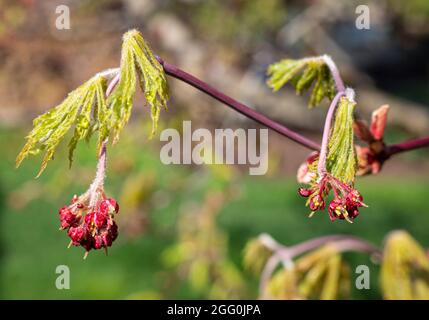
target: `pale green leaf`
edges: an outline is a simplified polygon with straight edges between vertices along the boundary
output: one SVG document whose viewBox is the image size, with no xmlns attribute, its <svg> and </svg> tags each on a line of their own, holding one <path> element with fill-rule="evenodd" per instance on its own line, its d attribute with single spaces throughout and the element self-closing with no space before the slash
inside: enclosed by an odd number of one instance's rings
<svg viewBox="0 0 429 320">
<path fill-rule="evenodd" d="M 17 168 L 25 158 L 30 154 L 37 154 L 44 150 L 45 153 L 38 176 L 43 172 L 46 167 L 48 162 L 53 158 L 56 149 L 58 145 L 72 126 L 76 122 L 75 133 L 69 145 L 70 151 L 70 161 L 74 150 L 78 141 L 86 136 L 91 121 L 90 114 L 94 99 L 95 92 L 104 86 L 105 80 L 103 77 L 97 75 L 89 80 L 69 94 L 61 104 L 38 117 L 33 122 L 34 127 L 27 137 L 27 142 L 19 154 L 16 159 Z"/>
<path fill-rule="evenodd" d="M 333 176 L 346 183 L 353 183 L 355 178 L 357 164 L 353 132 L 353 115 L 356 103 L 343 96 L 338 103 L 334 123 L 330 133 L 329 144 L 327 159 L 327 169 Z"/>
<path fill-rule="evenodd" d="M 295 87 L 297 94 L 301 94 L 307 90 L 311 90 L 309 104 L 310 108 L 319 105 L 324 98 L 332 99 L 335 95 L 335 84 L 329 69 L 323 60 L 317 58 L 311 59 L 307 58 L 302 60 L 285 59 L 273 64 L 268 67 L 267 73 L 270 77 L 267 81 L 268 86 L 277 91 L 289 82 Z"/>
</svg>

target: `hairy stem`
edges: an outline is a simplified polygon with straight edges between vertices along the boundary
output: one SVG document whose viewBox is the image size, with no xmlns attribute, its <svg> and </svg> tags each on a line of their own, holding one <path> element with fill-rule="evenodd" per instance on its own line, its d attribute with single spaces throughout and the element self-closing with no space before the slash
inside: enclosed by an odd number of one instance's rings
<svg viewBox="0 0 429 320">
<path fill-rule="evenodd" d="M 314 150 L 319 150 L 320 148 L 319 144 L 284 126 L 278 123 L 230 97 L 197 78 L 173 65 L 163 61 L 162 59 L 158 57 L 158 61 L 162 64 L 166 73 L 167 74 L 186 83 L 203 92 L 249 118 L 273 130 L 307 148 Z"/>
<path fill-rule="evenodd" d="M 106 162 L 107 164 L 106 155 L 106 149 L 107 139 L 103 142 L 98 160 L 97 167 L 96 175 L 89 189 L 90 199 L 89 203 L 90 207 L 91 207 L 95 206 L 98 199 L 98 190 L 103 188 L 105 176 L 106 174 Z"/>
<path fill-rule="evenodd" d="M 320 179 L 326 172 L 326 159 L 328 150 L 329 138 L 333 117 L 340 98 L 346 94 L 342 91 L 343 92 L 338 92 L 332 101 L 329 108 L 325 121 L 324 129 L 323 133 L 322 142 L 319 158 L 318 165 L 318 173 Z"/>
<path fill-rule="evenodd" d="M 320 57 L 323 60 L 330 70 L 332 76 L 334 80 L 337 90 L 337 92 L 344 92 L 346 89 L 343 81 L 341 77 L 338 69 L 336 65 L 330 56 L 326 55 L 324 55 Z"/>
<path fill-rule="evenodd" d="M 107 147 L 108 139 L 105 139 L 102 143 L 101 149 L 98 157 L 97 170 L 96 175 L 89 189 L 90 202 L 90 206 L 95 206 L 98 199 L 98 189 L 102 189 L 104 185 L 104 180 L 106 175 L 107 159 Z M 112 78 L 106 90 L 105 94 L 106 98 L 111 94 L 119 82 L 120 76 L 119 68 L 115 69 L 108 69 L 110 78 Z"/>
</svg>

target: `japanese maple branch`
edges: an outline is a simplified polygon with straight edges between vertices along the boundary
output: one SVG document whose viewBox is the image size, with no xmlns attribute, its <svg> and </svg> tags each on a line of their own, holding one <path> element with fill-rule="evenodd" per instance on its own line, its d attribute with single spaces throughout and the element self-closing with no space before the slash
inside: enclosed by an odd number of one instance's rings
<svg viewBox="0 0 429 320">
<path fill-rule="evenodd" d="M 158 61 L 163 65 L 165 73 L 186 83 L 203 92 L 233 109 L 251 119 L 273 130 L 307 148 L 314 150 L 319 150 L 320 148 L 319 144 L 284 126 L 278 123 L 262 114 L 230 97 L 192 75 L 182 70 L 175 66 L 168 63 L 157 57 Z"/>
<path fill-rule="evenodd" d="M 159 57 L 157 59 L 163 67 L 166 73 L 171 76 L 186 83 L 203 92 L 247 117 L 269 128 L 309 149 L 318 151 L 322 148 L 318 143 L 298 133 L 271 119 L 216 89 L 203 81 L 173 65 L 169 64 Z M 413 140 L 386 146 L 386 157 L 389 157 L 397 153 L 416 149 L 429 146 L 429 137 Z M 338 69 L 335 64 L 329 56 L 325 55 L 321 57 L 329 68 L 334 80 L 337 90 L 339 96 L 344 95 L 347 91 L 341 78 Z M 110 69 L 109 74 L 115 72 L 116 74 L 111 81 L 107 90 L 106 95 L 110 94 L 119 81 L 119 69 Z M 325 124 L 323 140 L 327 140 L 332 119 L 327 117 Z M 331 103 L 332 114 L 336 107 L 336 103 Z M 329 122 L 329 126 L 325 125 Z"/>
<path fill-rule="evenodd" d="M 385 151 L 386 157 L 389 157 L 398 153 L 409 151 L 425 147 L 429 147 L 429 137 L 425 137 L 423 138 L 419 138 L 411 140 L 409 140 L 396 144 L 389 145 L 385 147 Z"/>
</svg>

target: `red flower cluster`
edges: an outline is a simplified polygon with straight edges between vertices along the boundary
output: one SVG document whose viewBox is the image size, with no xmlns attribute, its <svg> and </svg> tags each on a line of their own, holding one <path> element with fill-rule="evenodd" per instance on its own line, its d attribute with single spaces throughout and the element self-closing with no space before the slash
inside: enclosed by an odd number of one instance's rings
<svg viewBox="0 0 429 320">
<path fill-rule="evenodd" d="M 328 210 L 331 221 L 338 219 L 346 220 L 350 222 L 359 215 L 359 207 L 366 206 L 363 202 L 363 199 L 360 193 L 350 185 L 345 183 L 328 173 L 325 173 L 320 180 L 315 172 L 315 164 L 317 164 L 318 157 L 318 153 L 312 153 L 298 171 L 298 181 L 302 183 L 310 184 L 310 188 L 299 188 L 298 193 L 303 197 L 308 198 L 307 204 L 312 211 L 310 215 L 311 217 L 315 211 L 323 211 L 326 207 L 326 202 L 325 200 L 332 189 L 334 197 L 329 203 Z"/>
<path fill-rule="evenodd" d="M 325 209 L 326 205 L 325 199 L 332 188 L 335 197 L 330 202 L 328 206 L 328 210 L 331 221 L 338 219 L 346 220 L 350 222 L 359 215 L 359 207 L 366 206 L 363 202 L 363 199 L 361 195 L 357 190 L 334 177 L 332 175 L 326 174 L 314 187 L 306 188 L 300 188 L 298 191 L 301 196 L 309 198 L 307 203 L 312 211 L 312 215 L 316 211 Z"/>
<path fill-rule="evenodd" d="M 81 246 L 86 250 L 85 257 L 91 249 L 98 249 L 105 248 L 106 252 L 118 235 L 118 227 L 114 220 L 114 214 L 119 212 L 119 206 L 115 199 L 103 199 L 93 206 L 84 203 L 89 202 L 85 194 L 79 198 L 73 197 L 71 205 L 62 207 L 59 211 L 61 225 L 60 229 L 66 230 L 71 240 L 70 245 Z"/>
</svg>

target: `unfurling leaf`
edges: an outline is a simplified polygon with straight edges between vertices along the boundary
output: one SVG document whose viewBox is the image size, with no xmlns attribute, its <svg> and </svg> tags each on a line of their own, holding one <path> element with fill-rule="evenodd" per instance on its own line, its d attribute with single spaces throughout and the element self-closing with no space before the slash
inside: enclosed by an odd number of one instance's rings
<svg viewBox="0 0 429 320">
<path fill-rule="evenodd" d="M 56 148 L 74 123 L 75 125 L 75 132 L 69 146 L 69 153 L 70 163 L 72 160 L 73 152 L 79 140 L 86 138 L 100 123 L 98 119 L 91 119 L 91 112 L 94 107 L 100 113 L 101 109 L 105 110 L 105 103 L 104 94 L 106 82 L 105 78 L 100 75 L 96 75 L 79 87 L 70 93 L 62 103 L 54 108 L 36 118 L 33 122 L 34 127 L 27 137 L 27 142 L 15 160 L 17 168 L 25 158 L 30 154 L 36 154 L 43 150 L 45 153 L 38 176 L 43 172 L 46 167 L 48 162 L 53 158 Z"/>
<path fill-rule="evenodd" d="M 98 152 L 103 142 L 113 133 L 114 137 L 113 143 L 117 141 L 120 133 L 130 117 L 137 83 L 138 81 L 151 110 L 151 116 L 153 124 L 152 136 L 156 129 L 161 107 L 165 108 L 169 97 L 166 77 L 163 68 L 156 59 L 140 33 L 135 29 L 124 34 L 119 75 L 119 82 L 106 101 L 106 73 L 99 73 L 69 94 L 62 103 L 34 120 L 33 124 L 34 128 L 27 137 L 27 142 L 15 160 L 17 168 L 29 154 L 45 153 L 38 176 L 43 172 L 49 161 L 53 158 L 56 148 L 69 130 L 75 125 L 73 135 L 69 143 L 69 160 L 71 166 L 74 151 L 79 141 L 84 140 L 89 140 L 94 132 L 98 130 Z"/>
<path fill-rule="evenodd" d="M 306 58 L 299 60 L 285 59 L 273 64 L 269 66 L 267 73 L 270 77 L 267 82 L 268 86 L 277 91 L 289 82 L 295 87 L 297 94 L 301 94 L 313 86 L 310 97 L 309 104 L 310 107 L 316 107 L 325 97 L 330 100 L 334 98 L 336 90 L 334 81 L 328 67 L 322 58 Z"/>
<path fill-rule="evenodd" d="M 403 231 L 396 231 L 387 237 L 384 249 L 381 271 L 381 283 L 384 299 L 405 300 L 429 299 L 429 260 L 423 248 L 407 233 Z"/>
<path fill-rule="evenodd" d="M 356 173 L 357 163 L 355 148 L 354 144 L 353 127 L 354 118 L 353 115 L 356 103 L 342 96 L 338 105 L 333 126 L 330 133 L 328 153 L 327 158 L 327 168 L 328 172 L 341 181 L 349 184 L 354 182 Z"/>
<path fill-rule="evenodd" d="M 160 111 L 162 107 L 166 108 L 167 101 L 169 97 L 166 77 L 163 68 L 156 59 L 140 33 L 136 30 L 130 30 L 123 37 L 123 43 L 121 57 L 120 76 L 120 80 L 117 86 L 108 99 L 108 103 L 113 112 L 111 125 L 114 131 L 114 143 L 119 139 L 119 135 L 125 125 L 128 121 L 131 113 L 137 80 L 151 109 L 151 115 L 153 124 L 152 131 L 152 136 L 157 127 Z"/>
<path fill-rule="evenodd" d="M 326 151 L 326 160 L 323 165 L 319 162 L 324 158 L 317 153 L 309 157 L 305 163 L 301 166 L 298 176 L 301 182 L 309 184 L 308 188 L 301 188 L 297 191 L 302 197 L 307 198 L 306 204 L 312 211 L 311 216 L 317 211 L 323 211 L 327 207 L 330 220 L 334 221 L 338 219 L 347 221 L 351 223 L 359 214 L 359 208 L 368 206 L 363 202 L 363 198 L 359 191 L 354 188 L 354 184 L 357 167 L 357 160 L 354 142 L 353 129 L 353 113 L 356 105 L 351 96 L 341 98 L 338 104 L 333 125 L 329 133 Z M 333 198 L 330 201 L 328 197 L 332 190 Z"/>
</svg>

